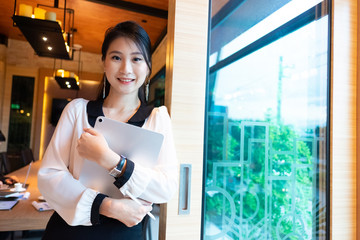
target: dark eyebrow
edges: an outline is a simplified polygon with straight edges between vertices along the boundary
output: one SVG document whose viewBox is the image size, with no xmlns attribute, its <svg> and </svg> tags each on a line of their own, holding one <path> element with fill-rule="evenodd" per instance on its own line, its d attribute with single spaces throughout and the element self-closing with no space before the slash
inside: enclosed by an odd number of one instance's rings
<svg viewBox="0 0 360 240">
<path fill-rule="evenodd" d="M 123 52 L 119 51 L 114 50 L 114 51 L 109 52 L 109 54 L 123 54 L 121 53 Z M 142 53 L 140 52 L 134 52 L 130 54 L 133 55 L 140 55 L 138 54 L 142 55 Z"/>
<path fill-rule="evenodd" d="M 115 54 L 122 55 L 122 53 L 123 52 L 114 50 L 108 53 L 110 55 L 111 54 Z"/>
</svg>

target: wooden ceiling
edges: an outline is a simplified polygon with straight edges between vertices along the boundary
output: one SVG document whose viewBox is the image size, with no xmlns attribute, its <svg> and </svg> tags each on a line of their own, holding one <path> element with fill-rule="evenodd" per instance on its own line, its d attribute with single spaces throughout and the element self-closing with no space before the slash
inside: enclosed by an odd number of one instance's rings
<svg viewBox="0 0 360 240">
<path fill-rule="evenodd" d="M 109 27 L 114 25 L 119 22 L 130 20 L 138 22 L 148 33 L 150 37 L 152 45 L 153 45 L 162 38 L 167 25 L 167 19 L 159 15 L 153 16 L 160 12 L 168 11 L 168 0 L 127 0 L 126 2 L 121 0 L 96 1 L 80 0 L 66 0 L 66 7 L 74 10 L 74 27 L 77 31 L 74 35 L 74 44 L 78 44 L 82 46 L 82 51 L 97 53 L 101 53 L 101 46 L 105 31 Z M 26 40 L 23 36 L 18 28 L 13 26 L 13 22 L 11 18 L 14 12 L 14 0 L 0 0 L 0 34 L 12 39 Z M 17 0 L 17 9 L 20 3 L 24 3 L 30 5 L 34 8 L 38 4 L 50 6 L 54 6 L 54 0 Z M 116 7 L 110 4 L 103 4 L 97 2 L 105 2 L 122 3 L 135 5 L 135 9 L 131 10 L 126 10 L 122 8 Z M 63 14 L 63 10 L 42 7 L 48 10 L 57 12 L 57 19 L 62 20 Z M 153 10 L 153 14 L 139 12 L 142 8 Z M 59 0 L 59 8 L 64 7 L 64 0 Z"/>
</svg>

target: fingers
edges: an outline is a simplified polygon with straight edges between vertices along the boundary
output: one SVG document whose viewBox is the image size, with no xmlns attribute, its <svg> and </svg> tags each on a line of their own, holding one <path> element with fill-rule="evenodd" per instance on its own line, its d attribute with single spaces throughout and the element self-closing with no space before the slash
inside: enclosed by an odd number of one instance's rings
<svg viewBox="0 0 360 240">
<path fill-rule="evenodd" d="M 139 224 L 144 218 L 148 212 L 149 212 L 153 209 L 152 208 L 151 206 L 143 206 L 139 208 L 139 213 L 138 213 L 131 218 L 130 218 L 125 221 L 124 222 L 126 226 L 131 227 L 132 227 Z"/>
<path fill-rule="evenodd" d="M 8 177 L 9 178 L 7 178 L 4 180 L 5 184 L 10 185 L 14 184 L 15 183 L 17 182 L 13 179 Z"/>
<path fill-rule="evenodd" d="M 116 202 L 120 204 L 121 205 L 112 205 L 116 208 L 115 206 L 121 206 L 121 208 L 117 209 L 112 209 L 111 212 L 116 214 L 115 218 L 122 222 L 127 226 L 130 227 L 134 226 L 138 224 L 142 221 L 146 214 L 152 210 L 152 206 L 150 205 L 139 205 L 139 203 L 134 201 L 134 200 L 128 198 L 124 198 Z"/>
<path fill-rule="evenodd" d="M 10 185 L 12 185 L 13 184 L 11 180 L 12 179 L 5 179 L 5 184 Z"/>
<path fill-rule="evenodd" d="M 81 146 L 84 144 L 86 144 L 86 141 L 92 137 L 93 135 L 90 128 L 84 128 L 84 133 L 82 133 L 80 137 L 77 141 L 77 147 L 78 151 L 82 152 L 82 150 Z"/>
<path fill-rule="evenodd" d="M 94 136 L 97 136 L 95 135 L 94 135 L 88 131 L 84 131 L 80 136 L 79 140 L 85 140 L 90 138 Z"/>
<path fill-rule="evenodd" d="M 17 176 L 13 175 L 9 177 L 15 181 L 13 182 L 19 182 L 19 178 L 18 180 Z"/>
<path fill-rule="evenodd" d="M 85 128 L 83 129 L 85 133 L 89 133 L 89 134 L 97 136 L 98 135 L 100 134 L 93 128 Z"/>
<path fill-rule="evenodd" d="M 10 177 L 14 179 L 14 181 L 19 182 L 19 180 L 16 176 L 12 176 Z"/>
<path fill-rule="evenodd" d="M 95 130 L 91 128 L 84 128 L 84 132 L 81 135 L 77 142 L 78 144 L 85 143 L 87 141 L 99 141 L 95 139 L 99 139 L 100 138 L 96 138 L 101 136 L 102 135 Z"/>
</svg>

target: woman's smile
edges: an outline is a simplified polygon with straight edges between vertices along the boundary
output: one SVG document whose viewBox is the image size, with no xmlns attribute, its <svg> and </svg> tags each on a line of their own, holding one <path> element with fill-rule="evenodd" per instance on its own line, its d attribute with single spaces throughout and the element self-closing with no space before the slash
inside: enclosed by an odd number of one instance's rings
<svg viewBox="0 0 360 240">
<path fill-rule="evenodd" d="M 117 78 L 120 82 L 125 83 L 129 83 L 135 81 L 135 79 L 131 78 Z"/>
</svg>

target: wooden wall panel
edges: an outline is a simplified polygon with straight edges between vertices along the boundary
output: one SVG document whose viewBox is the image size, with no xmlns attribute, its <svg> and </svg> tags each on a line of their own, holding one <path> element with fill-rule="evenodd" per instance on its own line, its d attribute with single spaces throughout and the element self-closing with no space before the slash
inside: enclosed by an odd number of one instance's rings
<svg viewBox="0 0 360 240">
<path fill-rule="evenodd" d="M 35 140 L 36 138 L 35 145 L 33 150 L 34 158 L 37 159 L 42 159 L 43 154 L 45 150 L 44 149 L 42 141 L 42 137 L 41 135 L 43 131 L 43 125 L 42 123 L 48 119 L 42 119 L 47 115 L 44 111 L 44 97 L 45 81 L 45 77 L 48 76 L 52 76 L 53 74 L 53 70 L 51 69 L 46 69 L 40 68 L 39 71 L 39 78 L 40 80 L 37 86 L 38 92 L 39 92 L 37 100 L 37 106 L 36 104 L 37 110 L 36 123 Z"/>
<path fill-rule="evenodd" d="M 331 239 L 356 239 L 356 207 L 357 203 L 356 194 L 356 181 L 357 177 L 356 168 L 356 118 L 357 64 L 357 0 L 333 0 L 333 7 L 332 36 L 332 95 L 331 104 L 332 108 L 331 121 L 331 226 Z"/>
<path fill-rule="evenodd" d="M 165 103 L 169 108 L 172 120 L 175 142 L 179 163 L 185 163 L 192 164 L 191 192 L 190 211 L 190 215 L 178 215 L 178 193 L 174 198 L 166 207 L 166 218 L 163 217 L 160 229 L 160 239 L 172 240 L 177 239 L 181 240 L 186 239 L 200 239 L 201 223 L 203 152 L 204 119 L 205 101 L 205 93 L 207 50 L 208 0 L 169 0 L 168 37 L 166 63 Z"/>
<path fill-rule="evenodd" d="M 167 37 L 165 36 L 156 49 L 153 53 L 152 56 L 152 73 L 150 77 L 150 79 L 156 74 L 165 66 L 166 62 L 166 53 Z"/>
<path fill-rule="evenodd" d="M 356 27 L 357 31 L 357 40 L 358 38 L 357 45 L 357 93 L 356 91 L 357 96 L 357 100 L 356 102 L 357 106 L 356 110 L 357 122 L 357 139 L 356 143 L 357 155 L 357 169 L 356 167 L 357 173 L 357 205 L 357 209 L 356 213 L 357 215 L 356 220 L 357 238 L 355 239 L 360 239 L 360 175 L 359 177 L 360 169 L 360 117 L 360 89 L 359 85 L 360 81 L 360 73 L 359 75 L 360 63 L 359 59 L 360 57 L 360 47 L 359 43 L 360 35 L 360 5 L 358 0 L 357 11 L 357 23 Z"/>
</svg>

